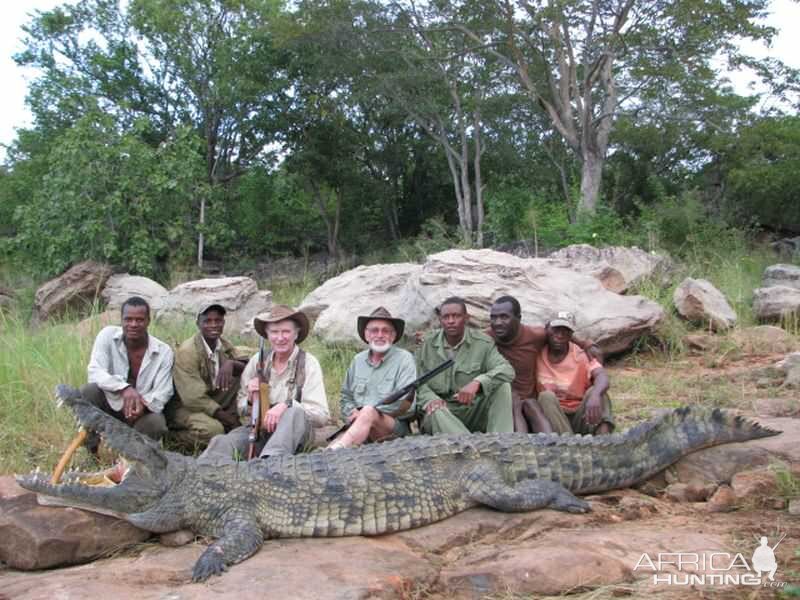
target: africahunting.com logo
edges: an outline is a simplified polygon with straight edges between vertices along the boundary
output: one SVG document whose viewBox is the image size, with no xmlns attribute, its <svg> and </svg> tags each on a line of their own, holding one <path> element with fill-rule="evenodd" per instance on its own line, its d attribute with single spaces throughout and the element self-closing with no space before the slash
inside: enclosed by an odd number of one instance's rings
<svg viewBox="0 0 800 600">
<path fill-rule="evenodd" d="M 718 551 L 702 552 L 666 552 L 650 555 L 646 553 L 642 554 L 634 567 L 634 572 L 652 571 L 653 585 L 663 584 L 680 586 L 711 585 L 741 585 L 780 588 L 785 587 L 785 582 L 774 580 L 778 567 L 774 552 L 785 536 L 785 534 L 771 547 L 767 536 L 762 536 L 749 561 L 744 554 Z"/>
</svg>

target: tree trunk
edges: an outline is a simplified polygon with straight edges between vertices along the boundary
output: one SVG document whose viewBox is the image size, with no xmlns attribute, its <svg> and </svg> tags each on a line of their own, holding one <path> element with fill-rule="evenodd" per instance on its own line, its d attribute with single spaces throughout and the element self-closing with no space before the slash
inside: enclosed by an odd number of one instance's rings
<svg viewBox="0 0 800 600">
<path fill-rule="evenodd" d="M 578 207 L 578 214 L 584 213 L 593 214 L 595 213 L 598 201 L 602 179 L 602 171 L 604 162 L 604 158 L 591 152 L 585 152 L 583 158 L 581 176 L 581 195 Z"/>
<path fill-rule="evenodd" d="M 197 265 L 198 269 L 203 269 L 204 241 L 203 229 L 205 221 L 205 197 L 201 197 L 199 223 L 200 230 L 198 236 L 197 259 Z"/>
</svg>

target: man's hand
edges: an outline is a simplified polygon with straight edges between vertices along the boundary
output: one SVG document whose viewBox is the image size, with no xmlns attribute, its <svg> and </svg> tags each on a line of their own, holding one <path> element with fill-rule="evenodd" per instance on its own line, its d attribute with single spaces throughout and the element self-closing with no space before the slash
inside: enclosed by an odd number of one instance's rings
<svg viewBox="0 0 800 600">
<path fill-rule="evenodd" d="M 477 381 L 473 381 L 466 385 L 454 395 L 454 400 L 463 405 L 471 405 L 481 388 L 481 383 Z"/>
<path fill-rule="evenodd" d="M 596 426 L 600 421 L 602 414 L 601 395 L 594 390 L 592 391 L 587 399 L 584 415 L 584 419 L 589 425 Z"/>
<path fill-rule="evenodd" d="M 273 433 L 276 429 L 283 414 L 288 409 L 288 405 L 281 402 L 270 408 L 265 415 L 261 426 L 269 433 Z"/>
<path fill-rule="evenodd" d="M 352 411 L 351 412 L 347 417 L 347 419 L 348 423 L 352 424 L 357 418 L 359 414 L 361 408 L 357 408 Z"/>
<path fill-rule="evenodd" d="M 433 400 L 426 405 L 425 410 L 426 414 L 428 415 L 432 414 L 439 409 L 446 408 L 447 404 L 445 400 L 441 398 L 436 398 L 438 399 Z"/>
<path fill-rule="evenodd" d="M 221 390 L 226 391 L 233 385 L 235 361 L 231 360 L 224 360 L 220 366 L 215 383 L 216 387 Z"/>
<path fill-rule="evenodd" d="M 133 386 L 129 386 L 122 391 L 121 394 L 123 401 L 123 414 L 124 418 L 128 424 L 131 424 L 138 420 L 144 413 L 146 409 L 146 406 L 142 397 Z"/>
<path fill-rule="evenodd" d="M 236 415 L 221 408 L 214 411 L 213 417 L 222 424 L 225 432 L 226 433 L 240 426 L 240 421 L 237 415 Z"/>
</svg>

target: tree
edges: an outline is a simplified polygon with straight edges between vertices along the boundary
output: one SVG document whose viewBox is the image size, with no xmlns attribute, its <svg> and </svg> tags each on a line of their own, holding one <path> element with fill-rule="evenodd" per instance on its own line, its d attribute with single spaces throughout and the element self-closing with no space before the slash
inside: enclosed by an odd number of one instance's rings
<svg viewBox="0 0 800 600">
<path fill-rule="evenodd" d="M 26 49 L 16 57 L 18 64 L 41 69 L 42 75 L 32 86 L 28 101 L 38 125 L 56 135 L 96 106 L 114 117 L 123 130 L 144 118 L 148 124 L 140 130 L 141 137 L 156 145 L 164 141 L 180 126 L 191 126 L 204 141 L 205 178 L 210 185 L 222 185 L 244 173 L 274 138 L 277 98 L 286 88 L 279 54 L 273 48 L 270 26 L 281 8 L 279 0 L 178 0 L 166 3 L 156 0 L 134 0 L 125 4 L 112 0 L 87 0 L 38 14 L 27 27 Z M 204 197 L 198 201 L 198 264 L 202 266 L 206 212 Z"/>
<path fill-rule="evenodd" d="M 119 133 L 112 116 L 93 110 L 60 137 L 48 156 L 48 167 L 40 186 L 27 205 L 17 207 L 15 218 L 17 234 L 13 243 L 47 273 L 56 273 L 73 263 L 88 258 L 111 262 L 135 273 L 153 275 L 159 264 L 171 257 L 192 254 L 186 240 L 191 240 L 193 203 L 197 197 L 208 193 L 208 187 L 202 176 L 202 161 L 197 152 L 198 140 L 189 129 L 180 129 L 156 149 L 145 142 L 134 132 Z"/>
<path fill-rule="evenodd" d="M 668 1 L 594 0 L 495 0 L 477 3 L 444 5 L 442 18 L 470 39 L 475 53 L 489 53 L 499 61 L 536 106 L 540 107 L 580 163 L 581 171 L 579 210 L 593 213 L 597 205 L 603 168 L 615 119 L 621 111 L 635 110 L 644 102 L 649 89 L 677 90 L 676 84 L 704 80 L 713 70 L 711 61 L 724 60 L 730 66 L 763 64 L 741 55 L 739 48 L 740 39 L 769 40 L 775 31 L 756 22 L 766 12 L 767 0 L 749 2 L 705 0 Z M 470 12 L 481 17 L 479 23 L 467 23 L 458 14 L 467 4 Z"/>
</svg>

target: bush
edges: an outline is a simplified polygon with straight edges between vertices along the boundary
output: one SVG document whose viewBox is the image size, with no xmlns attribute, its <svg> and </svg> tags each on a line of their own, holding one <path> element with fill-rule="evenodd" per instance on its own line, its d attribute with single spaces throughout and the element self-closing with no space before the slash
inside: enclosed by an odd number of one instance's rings
<svg viewBox="0 0 800 600">
<path fill-rule="evenodd" d="M 597 245 L 626 245 L 638 241 L 624 221 L 610 208 L 601 203 L 594 215 L 580 215 L 571 223 L 569 207 L 561 201 L 552 201 L 539 197 L 536 193 L 513 182 L 504 182 L 493 192 L 487 195 L 487 210 L 486 229 L 497 243 L 505 243 L 523 239 L 534 239 L 539 247 L 551 249 L 573 244 L 586 243 Z"/>
</svg>

